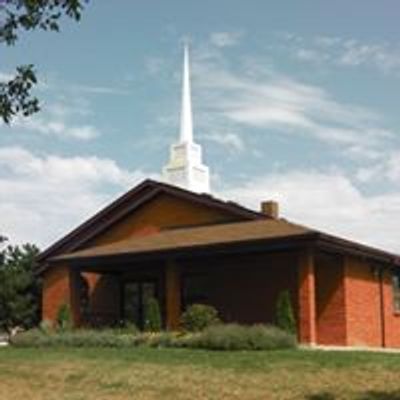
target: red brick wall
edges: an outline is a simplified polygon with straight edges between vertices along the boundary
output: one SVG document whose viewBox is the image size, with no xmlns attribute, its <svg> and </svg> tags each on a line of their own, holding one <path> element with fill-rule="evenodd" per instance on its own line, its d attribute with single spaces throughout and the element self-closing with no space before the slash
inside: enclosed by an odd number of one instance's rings
<svg viewBox="0 0 400 400">
<path fill-rule="evenodd" d="M 318 252 L 315 261 L 316 307 L 317 335 L 317 343 L 327 345 L 346 345 L 346 324 L 345 303 L 344 280 L 344 268 L 343 257 Z"/>
<path fill-rule="evenodd" d="M 78 325 L 80 322 L 80 315 L 78 305 L 78 288 L 75 274 L 70 271 L 67 266 L 60 266 L 49 269 L 43 277 L 42 304 L 42 320 L 56 322 L 58 311 L 63 304 L 67 304 L 71 310 L 74 323 Z"/>
<path fill-rule="evenodd" d="M 97 245 L 105 244 L 124 239 L 133 235 L 155 232 L 162 228 L 205 224 L 212 223 L 224 222 L 232 220 L 232 215 L 224 211 L 218 210 L 194 203 L 166 194 L 160 194 L 159 196 L 145 204 L 139 209 L 110 228 L 100 236 L 95 239 L 92 244 Z M 236 220 L 241 220 L 236 216 Z"/>
<path fill-rule="evenodd" d="M 347 329 L 347 344 L 353 346 L 382 346 L 379 280 L 375 273 L 367 261 L 351 256 L 347 256 L 345 260 L 345 281 Z"/>
<path fill-rule="evenodd" d="M 385 322 L 384 326 L 385 334 L 385 343 L 386 347 L 400 347 L 400 314 L 395 311 L 393 301 L 392 280 L 392 276 L 390 271 L 386 270 L 383 276 L 383 293 L 385 316 Z"/>
</svg>

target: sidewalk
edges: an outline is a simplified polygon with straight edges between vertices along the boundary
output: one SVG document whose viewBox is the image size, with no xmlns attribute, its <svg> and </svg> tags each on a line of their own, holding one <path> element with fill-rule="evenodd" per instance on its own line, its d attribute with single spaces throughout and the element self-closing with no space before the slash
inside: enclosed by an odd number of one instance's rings
<svg viewBox="0 0 400 400">
<path fill-rule="evenodd" d="M 360 352 L 368 352 L 385 353 L 400 354 L 400 348 L 388 348 L 378 347 L 356 346 L 345 346 L 323 345 L 310 345 L 312 346 L 301 345 L 300 348 L 304 350 L 309 350 L 332 351 L 338 351 L 349 352 L 353 351 Z"/>
<path fill-rule="evenodd" d="M 5 334 L 1 332 L 0 333 L 0 347 L 7 346 L 9 344 L 8 341 L 8 336 Z"/>
</svg>

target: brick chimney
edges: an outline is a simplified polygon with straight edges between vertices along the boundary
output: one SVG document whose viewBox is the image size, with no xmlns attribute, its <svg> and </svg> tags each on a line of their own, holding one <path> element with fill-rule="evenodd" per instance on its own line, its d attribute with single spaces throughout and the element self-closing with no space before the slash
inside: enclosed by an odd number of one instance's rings
<svg viewBox="0 0 400 400">
<path fill-rule="evenodd" d="M 279 217 L 279 203 L 271 200 L 272 201 L 267 201 L 261 202 L 261 212 L 269 217 L 274 219 L 278 219 Z"/>
</svg>

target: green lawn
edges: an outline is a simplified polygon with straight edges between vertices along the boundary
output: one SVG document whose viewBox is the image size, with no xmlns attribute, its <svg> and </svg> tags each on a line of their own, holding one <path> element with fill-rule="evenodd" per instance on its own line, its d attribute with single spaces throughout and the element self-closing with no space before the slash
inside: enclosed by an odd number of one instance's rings
<svg viewBox="0 0 400 400">
<path fill-rule="evenodd" d="M 219 399 L 294 399 L 327 400 L 331 399 L 400 400 L 400 355 L 352 352 L 324 352 L 297 350 L 262 352 L 214 352 L 197 350 L 134 348 L 130 350 L 106 349 L 30 349 L 0 348 L 0 400 L 7 400 L 48 400 L 136 399 Z"/>
</svg>

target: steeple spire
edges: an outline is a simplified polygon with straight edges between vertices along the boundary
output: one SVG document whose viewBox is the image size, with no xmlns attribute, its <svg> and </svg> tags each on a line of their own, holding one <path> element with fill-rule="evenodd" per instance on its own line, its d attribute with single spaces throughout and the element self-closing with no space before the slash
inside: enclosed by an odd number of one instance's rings
<svg viewBox="0 0 400 400">
<path fill-rule="evenodd" d="M 192 109 L 191 98 L 190 75 L 189 52 L 188 45 L 185 43 L 184 50 L 183 77 L 182 82 L 182 104 L 179 143 L 172 145 L 170 151 L 170 161 L 163 169 L 163 179 L 168 183 L 185 188 L 192 191 L 200 193 L 207 193 L 210 191 L 209 170 L 202 162 L 202 151 L 201 146 L 193 141 L 193 132 Z"/>
<path fill-rule="evenodd" d="M 192 110 L 191 98 L 190 75 L 189 52 L 189 48 L 187 43 L 185 43 L 184 48 L 184 62 L 183 69 L 182 92 L 181 118 L 180 135 L 180 143 L 191 143 L 193 140 L 193 133 Z"/>
</svg>

